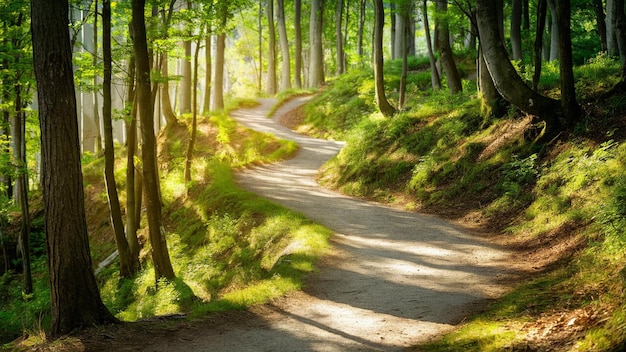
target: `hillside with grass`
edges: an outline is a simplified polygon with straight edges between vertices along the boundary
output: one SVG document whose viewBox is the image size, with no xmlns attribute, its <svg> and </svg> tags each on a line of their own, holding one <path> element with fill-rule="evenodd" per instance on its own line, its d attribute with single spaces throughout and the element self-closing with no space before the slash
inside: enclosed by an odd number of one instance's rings
<svg viewBox="0 0 626 352">
<path fill-rule="evenodd" d="M 428 89 L 430 77 L 425 68 L 428 60 L 411 60 L 407 101 L 403 111 L 391 118 L 384 118 L 375 107 L 373 73 L 368 70 L 354 70 L 333 81 L 300 112 L 304 117 L 297 128 L 300 132 L 347 141 L 347 146 L 323 168 L 319 180 L 326 186 L 351 195 L 386 203 L 409 210 L 436 214 L 475 228 L 494 241 L 515 250 L 519 277 L 512 284 L 512 291 L 494 304 L 483 314 L 465 323 L 455 332 L 417 349 L 427 351 L 575 350 L 594 351 L 620 350 L 626 346 L 626 108 L 624 92 L 612 89 L 620 77 L 619 62 L 600 56 L 576 68 L 577 94 L 585 111 L 585 119 L 570 130 L 562 131 L 552 139 L 541 138 L 541 128 L 533 119 L 512 109 L 505 117 L 493 118 L 482 111 L 473 80 L 464 80 L 464 92 L 456 95 Z M 545 95 L 558 96 L 558 68 L 549 65 L 543 70 L 540 88 Z M 386 63 L 386 85 L 393 105 L 400 76 L 400 62 Z M 459 66 L 468 73 L 471 62 L 463 60 Z"/>
</svg>

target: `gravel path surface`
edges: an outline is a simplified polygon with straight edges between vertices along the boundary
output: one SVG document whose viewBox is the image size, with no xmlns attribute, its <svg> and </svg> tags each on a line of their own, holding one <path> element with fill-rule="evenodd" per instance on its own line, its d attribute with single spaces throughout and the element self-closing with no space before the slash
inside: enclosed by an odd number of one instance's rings
<svg viewBox="0 0 626 352">
<path fill-rule="evenodd" d="M 334 231 L 332 253 L 320 260 L 319 271 L 307 278 L 305 289 L 264 305 L 209 321 L 201 330 L 178 332 L 167 339 L 158 339 L 143 350 L 156 351 L 383 351 L 402 350 L 453 329 L 455 325 L 484 308 L 488 302 L 506 291 L 499 278 L 508 273 L 510 257 L 507 252 L 461 228 L 435 217 L 406 212 L 352 198 L 321 188 L 314 179 L 319 167 L 341 149 L 342 143 L 319 140 L 296 134 L 278 123 L 280 116 L 306 101 L 301 97 L 280 108 L 273 120 L 265 117 L 275 100 L 263 100 L 261 107 L 233 112 L 233 116 L 240 122 L 254 129 L 273 133 L 279 137 L 297 141 L 300 147 L 297 157 L 284 162 L 255 168 L 240 173 L 237 178 L 241 186 L 301 213 Z"/>
</svg>

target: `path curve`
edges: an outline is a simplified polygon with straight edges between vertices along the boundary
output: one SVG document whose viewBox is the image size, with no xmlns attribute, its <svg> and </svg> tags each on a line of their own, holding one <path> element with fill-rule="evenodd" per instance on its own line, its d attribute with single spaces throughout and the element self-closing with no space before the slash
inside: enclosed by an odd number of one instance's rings
<svg viewBox="0 0 626 352">
<path fill-rule="evenodd" d="M 280 116 L 304 102 L 306 98 L 298 98 L 281 107 L 272 119 L 265 117 L 276 100 L 264 99 L 258 108 L 241 110 L 231 113 L 236 120 L 253 129 L 272 133 L 279 137 L 296 141 L 301 148 L 295 158 L 280 163 L 253 168 L 237 175 L 237 182 L 245 188 L 301 213 L 334 231 L 332 253 L 319 261 L 319 270 L 308 278 L 304 290 L 259 307 L 254 307 L 235 323 L 216 324 L 209 334 L 205 333 L 184 339 L 188 350 L 221 351 L 344 351 L 401 350 L 439 335 L 483 308 L 488 301 L 502 294 L 506 289 L 498 283 L 498 277 L 507 273 L 508 253 L 461 228 L 435 217 L 406 212 L 348 197 L 322 188 L 314 181 L 318 168 L 341 149 L 342 143 L 315 139 L 297 134 L 279 124 Z M 151 346 L 150 350 L 167 350 L 173 343 Z"/>
</svg>

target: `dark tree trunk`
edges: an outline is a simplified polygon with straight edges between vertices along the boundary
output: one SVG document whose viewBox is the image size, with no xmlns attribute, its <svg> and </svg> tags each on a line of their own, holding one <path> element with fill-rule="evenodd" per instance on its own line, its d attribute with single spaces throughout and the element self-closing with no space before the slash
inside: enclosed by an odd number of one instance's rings
<svg viewBox="0 0 626 352">
<path fill-rule="evenodd" d="M 533 89 L 537 91 L 540 78 L 542 67 L 543 33 L 544 35 L 546 21 L 547 11 L 547 0 L 538 0 L 537 11 L 537 21 L 535 37 L 534 50 L 534 64 L 533 85 Z"/>
<path fill-rule="evenodd" d="M 309 73 L 308 86 L 317 88 L 325 82 L 324 71 L 324 56 L 322 38 L 323 26 L 323 0 L 311 0 L 311 11 L 309 33 L 310 46 L 309 67 Z"/>
<path fill-rule="evenodd" d="M 449 25 L 447 17 L 447 12 L 448 4 L 447 0 L 437 0 L 437 6 L 438 20 L 435 22 L 439 29 L 438 42 L 439 51 L 443 68 L 445 72 L 449 90 L 453 95 L 462 91 L 462 85 L 459 73 L 457 69 L 452 50 L 450 44 Z"/>
<path fill-rule="evenodd" d="M 384 12 L 382 0 L 374 0 L 375 12 L 374 37 L 374 46 L 373 50 L 374 58 L 374 69 L 375 81 L 376 101 L 379 109 L 384 116 L 389 117 L 395 114 L 396 111 L 386 98 L 384 83 L 383 64 L 383 56 L 382 41 L 384 22 Z"/>
<path fill-rule="evenodd" d="M 512 49 L 512 58 L 515 60 L 522 60 L 522 38 L 521 34 L 522 14 L 522 0 L 513 0 L 512 5 L 512 11 L 510 27 L 510 38 Z"/>
<path fill-rule="evenodd" d="M 120 262 L 120 276 L 125 277 L 129 277 L 135 272 L 131 260 L 129 245 L 126 238 L 120 203 L 118 195 L 115 177 L 115 159 L 113 138 L 112 115 L 111 87 L 112 65 L 111 40 L 111 15 L 110 0 L 103 0 L 102 5 L 103 31 L 103 62 L 104 66 L 103 77 L 103 121 L 104 131 L 105 183 L 107 191 L 110 215 Z"/>
<path fill-rule="evenodd" d="M 194 94 L 192 101 L 192 123 L 191 130 L 186 156 L 186 160 L 184 172 L 184 179 L 187 184 L 191 181 L 191 167 L 193 156 L 193 152 L 195 144 L 197 137 L 197 94 Z M 192 83 L 193 81 L 193 86 L 197 86 L 198 80 L 198 67 L 200 43 L 199 44 L 199 40 L 196 44 L 196 49 L 193 57 L 194 63 L 193 76 Z"/>
<path fill-rule="evenodd" d="M 72 55 L 68 27 L 68 3 L 64 0 L 31 0 L 31 29 L 33 45 L 33 56 L 38 95 L 41 141 L 42 178 L 44 201 L 45 227 L 47 242 L 47 256 L 51 295 L 51 335 L 67 333 L 77 327 L 116 321 L 102 302 L 95 278 L 90 255 L 84 204 L 84 195 L 72 63 Z"/>
<path fill-rule="evenodd" d="M 175 275 L 170 260 L 165 236 L 165 232 L 162 222 L 162 207 L 158 179 L 158 172 L 156 156 L 156 140 L 154 130 L 154 118 L 150 78 L 150 64 L 146 36 L 144 10 L 145 0 L 132 0 L 132 21 L 134 33 L 134 46 L 137 75 L 137 92 L 136 96 L 141 125 L 142 137 L 142 152 L 143 178 L 145 189 L 145 196 L 152 258 L 155 270 L 155 279 L 165 278 L 173 281 Z"/>
<path fill-rule="evenodd" d="M 558 127 L 557 116 L 561 115 L 560 105 L 558 101 L 541 95 L 526 85 L 509 60 L 506 49 L 501 39 L 496 8 L 496 0 L 477 0 L 476 11 L 480 40 L 486 65 L 496 87 L 504 98 L 524 112 L 538 116 L 545 121 L 549 128 Z"/>
<path fill-rule="evenodd" d="M 439 74 L 436 63 L 430 32 L 430 28 L 429 23 L 427 9 L 427 0 L 423 0 L 422 6 L 423 18 L 426 40 L 427 47 L 430 65 L 431 75 L 431 82 L 433 90 L 441 89 L 441 83 Z"/>
<path fill-rule="evenodd" d="M 343 74 L 345 72 L 344 61 L 343 32 L 342 34 L 343 8 L 343 0 L 336 0 L 335 17 L 335 25 L 336 47 L 336 74 L 339 75 Z"/>
<path fill-rule="evenodd" d="M 607 33 L 606 18 L 605 14 L 602 0 L 593 0 L 594 11 L 596 16 L 597 31 L 600 39 L 602 51 L 607 51 Z"/>
<path fill-rule="evenodd" d="M 573 126 L 579 119 L 581 115 L 581 109 L 576 100 L 575 85 L 575 81 L 573 71 L 572 49 L 570 28 L 571 20 L 571 5 L 570 0 L 559 0 L 557 3 L 557 21 L 559 29 L 559 58 L 560 74 L 561 96 L 561 103 L 565 121 L 561 121 L 563 125 Z M 623 1 L 622 4 L 622 14 L 623 12 Z"/>
<path fill-rule="evenodd" d="M 28 194 L 28 179 L 26 153 L 26 148 L 25 127 L 26 117 L 22 108 L 22 88 L 20 84 L 14 85 L 15 95 L 14 106 L 15 104 L 14 139 L 14 152 L 16 160 L 18 161 L 16 173 L 16 195 L 15 200 L 19 203 L 21 214 L 21 224 L 20 235 L 23 275 L 23 289 L 26 294 L 32 293 L 33 289 L 31 269 L 31 261 L 30 254 L 31 250 L 30 241 L 30 220 Z"/>
<path fill-rule="evenodd" d="M 363 48 L 364 30 L 365 20 L 365 16 L 366 0 L 360 0 L 360 8 L 359 23 L 357 41 L 357 52 L 362 62 L 363 60 L 364 52 Z"/>
<path fill-rule="evenodd" d="M 212 59 L 211 48 L 212 44 L 211 37 L 211 30 L 209 30 L 205 40 L 205 71 L 205 89 L 203 103 L 203 113 L 206 117 L 210 114 L 211 108 L 210 104 L 212 88 Z"/>
<path fill-rule="evenodd" d="M 622 68 L 622 80 L 626 79 L 626 15 L 624 11 L 624 1 L 616 1 L 615 8 L 615 35 L 617 43 L 620 60 Z"/>
</svg>

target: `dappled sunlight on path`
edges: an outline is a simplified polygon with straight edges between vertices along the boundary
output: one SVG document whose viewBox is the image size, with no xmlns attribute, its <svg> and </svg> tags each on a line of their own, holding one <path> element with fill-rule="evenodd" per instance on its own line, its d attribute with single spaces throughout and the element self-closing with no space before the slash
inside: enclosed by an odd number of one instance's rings
<svg viewBox="0 0 626 352">
<path fill-rule="evenodd" d="M 314 179 L 319 167 L 342 149 L 342 142 L 318 140 L 297 134 L 278 124 L 279 116 L 302 103 L 302 97 L 281 107 L 273 120 L 265 117 L 274 101 L 266 99 L 259 108 L 236 111 L 232 114 L 238 121 L 254 129 L 271 133 L 279 137 L 294 140 L 299 144 L 299 152 L 295 158 L 279 163 L 246 170 L 237 175 L 237 182 L 245 188 L 303 214 L 334 231 L 332 252 L 319 262 L 319 271 L 309 276 L 304 289 L 265 305 L 254 307 L 238 322 L 215 325 L 215 334 L 196 337 L 186 343 L 189 350 L 225 351 L 309 351 L 400 350 L 424 341 L 451 329 L 469 316 L 483 309 L 488 301 L 504 293 L 506 288 L 497 283 L 500 276 L 507 274 L 508 253 L 496 246 L 483 241 L 465 230 L 438 218 L 407 212 L 349 197 L 321 188 Z M 151 346 L 145 350 L 167 350 L 166 345 Z"/>
</svg>

